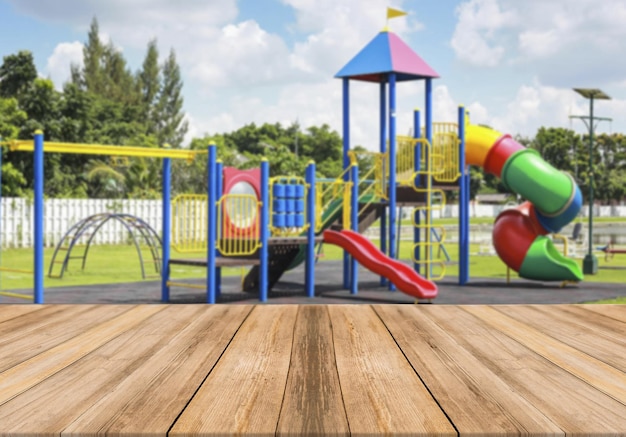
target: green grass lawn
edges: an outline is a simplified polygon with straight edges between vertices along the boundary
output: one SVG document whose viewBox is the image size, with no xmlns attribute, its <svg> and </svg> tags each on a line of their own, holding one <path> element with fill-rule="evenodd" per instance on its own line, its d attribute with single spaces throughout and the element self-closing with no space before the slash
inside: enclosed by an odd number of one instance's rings
<svg viewBox="0 0 626 437">
<path fill-rule="evenodd" d="M 132 282 L 142 280 L 139 260 L 133 245 L 104 246 L 92 246 L 87 261 L 85 271 L 80 270 L 80 260 L 70 261 L 69 268 L 62 279 L 44 278 L 44 287 Z M 507 268 L 497 256 L 486 256 L 472 255 L 470 259 L 470 277 L 485 277 L 506 279 Z M 597 275 L 588 277 L 588 281 L 624 283 L 626 278 L 626 257 L 616 257 L 607 263 L 602 256 L 598 256 L 600 269 Z M 17 249 L 2 250 L 2 267 L 28 270 L 32 270 L 33 250 Z M 0 272 L 0 290 L 32 289 L 32 274 L 27 274 L 8 272 Z M 202 278 L 206 273 L 204 268 L 181 266 L 172 266 L 171 279 Z M 318 275 L 323 271 L 323 261 L 341 259 L 342 251 L 338 246 L 324 245 Z M 409 261 L 413 243 L 409 241 L 401 241 L 398 258 Z M 458 260 L 458 245 L 452 244 L 445 246 L 453 260 Z M 224 275 L 244 275 L 246 270 L 239 268 L 224 269 Z M 47 273 L 53 250 L 47 248 L 44 253 L 44 264 Z M 452 263 L 446 266 L 446 275 L 458 275 L 458 265 Z M 146 266 L 146 273 L 151 276 L 145 280 L 154 280 L 159 277 L 150 264 Z M 204 257 L 203 253 L 181 255 L 173 251 L 172 257 Z M 478 245 L 472 245 L 469 253 L 478 253 Z M 440 272 L 438 267 L 434 267 L 433 274 L 437 276 Z M 511 278 L 517 277 L 516 272 L 511 272 Z M 617 268 L 623 266 L 623 271 Z M 602 267 L 612 267 L 607 269 Z"/>
</svg>

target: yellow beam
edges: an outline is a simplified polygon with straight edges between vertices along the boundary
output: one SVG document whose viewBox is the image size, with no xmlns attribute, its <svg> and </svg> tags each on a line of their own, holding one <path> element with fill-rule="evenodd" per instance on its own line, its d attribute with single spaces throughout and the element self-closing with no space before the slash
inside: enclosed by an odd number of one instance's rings
<svg viewBox="0 0 626 437">
<path fill-rule="evenodd" d="M 0 295 L 10 297 L 23 299 L 28 300 L 33 300 L 33 296 L 31 295 L 27 295 L 19 293 L 5 292 L 0 292 Z"/>
<path fill-rule="evenodd" d="M 44 142 L 44 152 L 55 153 L 80 154 L 117 156 L 140 157 L 162 158 L 185 159 L 189 161 L 193 160 L 197 153 L 196 151 L 184 149 L 154 148 L 126 146 L 102 145 L 83 144 L 52 142 Z M 9 149 L 12 151 L 33 152 L 34 148 L 34 141 L 19 140 L 9 142 Z"/>
<path fill-rule="evenodd" d="M 31 271 L 19 269 L 16 269 L 10 268 L 0 267 L 0 272 L 23 273 L 21 274 L 32 274 L 35 272 Z"/>
</svg>

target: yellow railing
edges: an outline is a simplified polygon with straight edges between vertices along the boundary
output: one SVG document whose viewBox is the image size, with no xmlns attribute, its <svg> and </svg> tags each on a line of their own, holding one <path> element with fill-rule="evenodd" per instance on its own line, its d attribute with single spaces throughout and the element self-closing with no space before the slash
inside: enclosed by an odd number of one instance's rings
<svg viewBox="0 0 626 437">
<path fill-rule="evenodd" d="M 433 176 L 436 181 L 441 182 L 455 182 L 461 176 L 459 164 L 459 148 L 460 142 L 457 134 L 453 132 L 442 132 L 433 134 L 433 155 L 439 159 L 439 168 L 440 172 Z"/>
<path fill-rule="evenodd" d="M 220 198 L 217 204 L 218 227 L 217 228 L 217 245 L 220 252 L 223 256 L 245 256 L 252 255 L 257 251 L 260 246 L 259 235 L 260 210 L 261 202 L 259 202 L 255 195 L 247 194 L 226 194 Z"/>
<path fill-rule="evenodd" d="M 207 224 L 208 220 L 207 213 L 208 208 L 207 195 L 183 194 L 177 196 L 173 199 L 171 204 L 172 214 L 172 236 L 171 243 L 174 250 L 181 253 L 207 251 Z"/>
<path fill-rule="evenodd" d="M 315 231 L 319 232 L 328 225 L 328 222 L 343 208 L 344 224 L 346 211 L 349 215 L 349 201 L 352 183 L 344 180 L 345 175 L 350 173 L 352 167 L 349 166 L 335 179 L 331 181 L 316 181 L 316 222 Z M 345 208 L 346 199 L 348 199 L 348 208 Z"/>
<path fill-rule="evenodd" d="M 420 169 L 432 168 L 438 170 L 428 173 L 432 176 L 437 176 L 443 174 L 443 169 L 444 157 L 439 153 L 435 153 L 428 140 L 424 138 L 398 137 L 397 144 L 398 143 L 396 165 L 396 182 L 398 185 L 413 186 L 417 175 L 427 175 L 422 172 L 415 173 L 415 148 L 420 146 L 421 150 L 421 162 Z M 427 159 L 429 163 L 427 166 Z"/>
<path fill-rule="evenodd" d="M 308 225 L 305 219 L 304 226 L 280 227 L 275 227 L 272 218 L 275 212 L 275 208 L 274 185 L 278 184 L 291 185 L 300 185 L 304 187 L 304 194 L 297 199 L 302 201 L 304 205 L 302 212 L 305 218 L 307 213 L 306 200 L 309 187 L 304 178 L 292 176 L 278 176 L 276 177 L 270 178 L 269 182 L 270 230 L 272 236 L 280 236 L 284 237 L 289 236 L 296 236 L 300 235 L 308 229 Z"/>
<path fill-rule="evenodd" d="M 424 231 L 422 238 L 418 243 L 414 244 L 411 254 L 414 263 L 426 266 L 424 276 L 428 279 L 438 280 L 444 277 L 446 268 L 445 262 L 440 256 L 445 240 L 445 229 L 440 226 L 433 226 L 432 221 L 432 212 L 437 211 L 441 211 L 445 206 L 446 195 L 444 191 L 440 189 L 433 189 L 432 185 L 432 181 L 435 176 L 441 173 L 443 169 L 434 165 L 438 160 L 434 159 L 438 156 L 430 151 L 430 146 L 426 140 L 420 139 L 422 150 L 422 155 L 426 157 L 421 167 L 421 170 L 413 173 L 411 180 L 414 189 L 419 193 L 424 193 L 425 197 L 425 205 L 417 206 L 414 210 L 412 216 L 413 226 Z M 425 178 L 426 184 L 426 188 L 419 188 L 414 184 L 416 177 L 421 177 Z M 432 231 L 440 229 L 440 234 L 439 241 L 432 241 Z M 432 268 L 435 264 L 441 267 L 439 275 L 432 275 Z M 433 203 L 436 193 L 439 200 L 438 204 Z M 437 258 L 435 259 L 432 252 L 437 247 Z M 415 250 L 421 255 L 419 261 L 415 256 Z M 415 219 L 416 216 L 421 218 L 419 225 Z"/>
</svg>

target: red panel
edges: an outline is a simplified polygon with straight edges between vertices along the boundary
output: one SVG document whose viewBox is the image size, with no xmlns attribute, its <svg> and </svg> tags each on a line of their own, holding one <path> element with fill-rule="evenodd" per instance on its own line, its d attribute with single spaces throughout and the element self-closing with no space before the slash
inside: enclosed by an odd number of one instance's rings
<svg viewBox="0 0 626 437">
<path fill-rule="evenodd" d="M 257 199 L 260 199 L 260 186 L 261 172 L 260 168 L 256 168 L 247 170 L 241 170 L 231 167 L 223 167 L 223 194 L 228 194 L 234 185 L 240 182 L 247 182 L 253 187 L 256 193 Z M 246 238 L 258 238 L 259 232 L 254 223 L 247 228 L 241 228 L 231 221 L 225 207 L 223 225 L 224 227 L 222 235 L 226 238 L 235 238 L 239 239 Z M 258 210 L 256 215 L 260 214 L 260 210 Z"/>
<path fill-rule="evenodd" d="M 399 290 L 414 297 L 425 299 L 431 299 L 436 297 L 439 292 L 435 283 L 422 277 L 410 267 L 403 263 L 390 258 L 384 254 L 372 243 L 367 238 L 360 234 L 349 230 L 345 230 L 338 232 L 330 230 L 326 230 L 323 235 L 325 243 L 333 244 L 341 247 L 348 251 L 359 263 L 373 272 L 388 278 Z"/>
</svg>

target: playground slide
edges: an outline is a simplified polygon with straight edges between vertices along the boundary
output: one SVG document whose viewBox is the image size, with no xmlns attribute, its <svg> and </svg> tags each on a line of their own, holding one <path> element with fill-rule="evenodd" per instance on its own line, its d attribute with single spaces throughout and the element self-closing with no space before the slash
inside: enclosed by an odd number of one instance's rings
<svg viewBox="0 0 626 437">
<path fill-rule="evenodd" d="M 493 232 L 493 241 L 496 251 L 505 264 L 517 272 L 523 278 L 546 281 L 582 281 L 583 275 L 580 266 L 574 261 L 562 255 L 554 246 L 547 234 L 557 233 L 576 217 L 582 205 L 582 195 L 578 186 L 570 175 L 556 169 L 544 160 L 537 151 L 526 148 L 517 142 L 509 135 L 503 135 L 496 131 L 485 127 L 469 125 L 466 130 L 466 164 L 482 167 L 488 172 L 500 178 L 507 188 L 528 200 L 517 207 L 503 211 L 496 219 Z"/>
<path fill-rule="evenodd" d="M 360 234 L 349 230 L 344 230 L 340 232 L 329 230 L 325 230 L 323 234 L 324 238 L 324 242 L 339 246 L 346 250 L 361 264 L 373 272 L 383 276 L 390 280 L 399 290 L 413 297 L 425 299 L 431 299 L 436 297 L 438 292 L 436 284 L 431 281 L 424 278 L 407 265 L 403 263 L 388 257 L 383 253 L 372 243 L 367 238 Z"/>
</svg>

